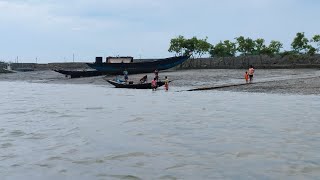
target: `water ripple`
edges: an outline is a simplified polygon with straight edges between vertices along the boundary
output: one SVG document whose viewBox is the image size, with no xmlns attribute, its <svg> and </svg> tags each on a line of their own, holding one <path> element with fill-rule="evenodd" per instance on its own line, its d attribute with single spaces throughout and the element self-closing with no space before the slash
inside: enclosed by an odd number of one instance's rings
<svg viewBox="0 0 320 180">
<path fill-rule="evenodd" d="M 161 180 L 177 180 L 178 178 L 174 176 L 170 175 L 165 175 L 158 178 Z"/>
<path fill-rule="evenodd" d="M 137 157 L 146 157 L 150 156 L 142 152 L 132 152 L 134 153 L 129 153 L 117 155 L 110 156 L 105 159 L 112 160 L 123 160 L 128 158 Z"/>
<path fill-rule="evenodd" d="M 5 144 L 1 144 L 0 147 L 1 148 L 8 148 L 13 146 L 13 144 L 9 143 L 3 143 Z"/>
<path fill-rule="evenodd" d="M 126 121 L 123 123 L 127 123 L 140 122 L 145 121 L 145 119 L 141 117 L 136 117 L 138 118 L 135 118 L 131 120 Z"/>
<path fill-rule="evenodd" d="M 11 91 L 10 99 L 0 100 L 1 123 L 0 134 L 0 171 L 7 177 L 24 177 L 31 180 L 30 174 L 38 174 L 36 178 L 63 179 L 69 178 L 80 179 L 267 179 L 317 179 L 320 174 L 319 137 L 320 98 L 316 96 L 301 96 L 222 92 L 218 91 L 202 92 L 170 92 L 134 91 L 88 85 L 56 84 L 39 84 L 0 82 L 0 93 L 5 94 Z"/>
<path fill-rule="evenodd" d="M 98 177 L 109 177 L 114 179 L 115 177 L 115 179 L 124 180 L 143 180 L 137 176 L 133 175 L 116 175 L 100 174 L 95 175 Z"/>
<path fill-rule="evenodd" d="M 9 155 L 4 155 L 0 156 L 0 161 L 2 161 L 15 158 L 18 156 L 14 154 L 7 154 Z"/>
<path fill-rule="evenodd" d="M 103 110 L 105 108 L 103 107 L 87 107 L 84 109 L 89 110 Z"/>
<path fill-rule="evenodd" d="M 46 139 L 48 136 L 47 134 L 39 133 L 31 133 L 26 137 L 25 138 L 25 139 L 36 140 Z"/>
<path fill-rule="evenodd" d="M 23 131 L 19 130 L 14 130 L 9 133 L 9 137 L 19 137 L 24 136 L 27 134 Z"/>
</svg>

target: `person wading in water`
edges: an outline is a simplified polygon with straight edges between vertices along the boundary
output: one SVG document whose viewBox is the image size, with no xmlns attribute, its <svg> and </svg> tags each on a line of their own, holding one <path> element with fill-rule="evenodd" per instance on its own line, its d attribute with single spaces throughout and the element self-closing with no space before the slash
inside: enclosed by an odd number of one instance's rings
<svg viewBox="0 0 320 180">
<path fill-rule="evenodd" d="M 151 86 L 153 91 L 155 91 L 157 87 L 157 81 L 155 77 L 151 82 Z"/>
<path fill-rule="evenodd" d="M 249 76 L 247 71 L 246 70 L 244 77 L 246 81 L 247 84 L 249 80 Z"/>
<path fill-rule="evenodd" d="M 255 71 L 253 66 L 251 64 L 248 71 L 249 78 L 249 82 L 252 83 L 253 79 L 254 71 Z"/>
<path fill-rule="evenodd" d="M 168 91 L 169 85 L 169 81 L 166 75 L 165 77 L 165 81 L 164 79 L 165 86 L 165 90 Z"/>
</svg>

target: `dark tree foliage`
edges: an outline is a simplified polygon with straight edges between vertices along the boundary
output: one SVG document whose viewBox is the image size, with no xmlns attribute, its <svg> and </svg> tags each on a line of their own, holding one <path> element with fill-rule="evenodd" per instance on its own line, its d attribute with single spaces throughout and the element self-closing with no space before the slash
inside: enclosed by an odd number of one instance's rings
<svg viewBox="0 0 320 180">
<path fill-rule="evenodd" d="M 236 47 L 236 43 L 234 43 L 228 40 L 223 41 L 225 42 L 220 42 L 214 46 L 213 45 L 209 53 L 211 57 L 234 57 L 236 53 L 237 49 Z"/>
<path fill-rule="evenodd" d="M 185 53 L 184 50 L 185 52 L 184 48 L 185 40 L 184 36 L 179 36 L 176 38 L 171 39 L 170 44 L 169 50 L 167 51 L 176 53 L 176 55 L 180 55 L 180 56 L 184 54 Z"/>
<path fill-rule="evenodd" d="M 199 39 L 198 38 L 196 47 L 195 52 L 195 54 L 199 55 L 198 56 L 198 57 L 202 57 L 203 55 L 208 53 L 212 45 L 209 43 L 207 41 L 208 38 L 207 37 L 204 39 Z"/>
<path fill-rule="evenodd" d="M 186 39 L 182 36 L 178 36 L 177 38 L 171 39 L 170 46 L 168 51 L 176 53 L 176 55 L 190 55 L 193 57 L 198 56 L 196 57 L 200 57 L 205 54 L 208 53 L 211 46 L 211 44 L 207 42 L 207 37 L 204 39 L 198 39 L 197 37 L 193 37 L 190 39 Z"/>
<path fill-rule="evenodd" d="M 282 43 L 278 41 L 272 40 L 269 45 L 268 48 L 269 52 L 270 50 L 271 55 L 275 55 L 280 53 L 280 49 L 283 48 L 283 44 Z"/>
<path fill-rule="evenodd" d="M 296 35 L 296 36 L 291 44 L 293 51 L 297 52 L 298 53 L 305 53 L 307 52 L 309 40 L 305 37 L 304 32 L 298 32 Z"/>
<path fill-rule="evenodd" d="M 291 44 L 292 51 L 288 51 L 280 52 L 283 47 L 282 43 L 278 41 L 272 40 L 269 45 L 266 45 L 265 40 L 261 38 L 254 40 L 250 38 L 245 38 L 244 36 L 240 36 L 236 38 L 236 42 L 232 42 L 228 40 L 221 41 L 215 45 L 211 45 L 208 41 L 208 37 L 201 39 L 194 37 L 187 39 L 182 36 L 181 35 L 175 38 L 171 39 L 170 43 L 169 52 L 173 52 L 177 55 L 191 55 L 192 58 L 198 57 L 202 57 L 203 55 L 208 54 L 212 57 L 233 57 L 237 55 L 260 55 L 258 56 L 264 55 L 273 56 L 279 54 L 283 55 L 282 56 L 298 54 L 304 54 L 313 55 L 320 51 L 320 35 L 314 35 L 309 41 L 305 36 L 304 32 L 299 32 L 293 40 Z"/>
<path fill-rule="evenodd" d="M 266 49 L 265 40 L 261 38 L 257 39 L 255 41 L 255 54 L 256 54 L 260 55 L 265 53 L 266 51 Z"/>
<path fill-rule="evenodd" d="M 237 49 L 240 54 L 241 52 L 241 55 L 250 55 L 254 54 L 255 50 L 255 41 L 250 38 L 245 38 L 242 36 L 235 38 L 237 41 L 237 45 L 238 45 Z"/>
<path fill-rule="evenodd" d="M 314 35 L 311 41 L 315 43 L 316 45 L 315 44 L 316 48 L 313 48 L 317 51 L 315 53 L 320 51 L 320 35 Z"/>
</svg>

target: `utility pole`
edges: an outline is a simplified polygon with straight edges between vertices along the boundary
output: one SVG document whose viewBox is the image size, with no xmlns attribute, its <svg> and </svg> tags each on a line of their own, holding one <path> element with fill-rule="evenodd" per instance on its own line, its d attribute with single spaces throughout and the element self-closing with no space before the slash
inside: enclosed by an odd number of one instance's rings
<svg viewBox="0 0 320 180">
<path fill-rule="evenodd" d="M 73 63 L 74 61 L 74 52 L 73 54 Z"/>
</svg>

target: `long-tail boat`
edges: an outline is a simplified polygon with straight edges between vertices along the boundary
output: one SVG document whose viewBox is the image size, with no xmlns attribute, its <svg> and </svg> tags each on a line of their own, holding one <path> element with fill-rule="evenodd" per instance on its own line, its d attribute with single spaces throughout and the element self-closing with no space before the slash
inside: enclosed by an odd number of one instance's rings
<svg viewBox="0 0 320 180">
<path fill-rule="evenodd" d="M 106 81 L 113 85 L 117 88 L 122 88 L 139 89 L 152 89 L 151 83 L 131 83 L 119 82 L 112 80 L 107 80 L 106 78 Z M 160 82 L 157 82 L 157 87 L 163 86 L 166 83 L 162 81 L 158 81 Z"/>
</svg>

